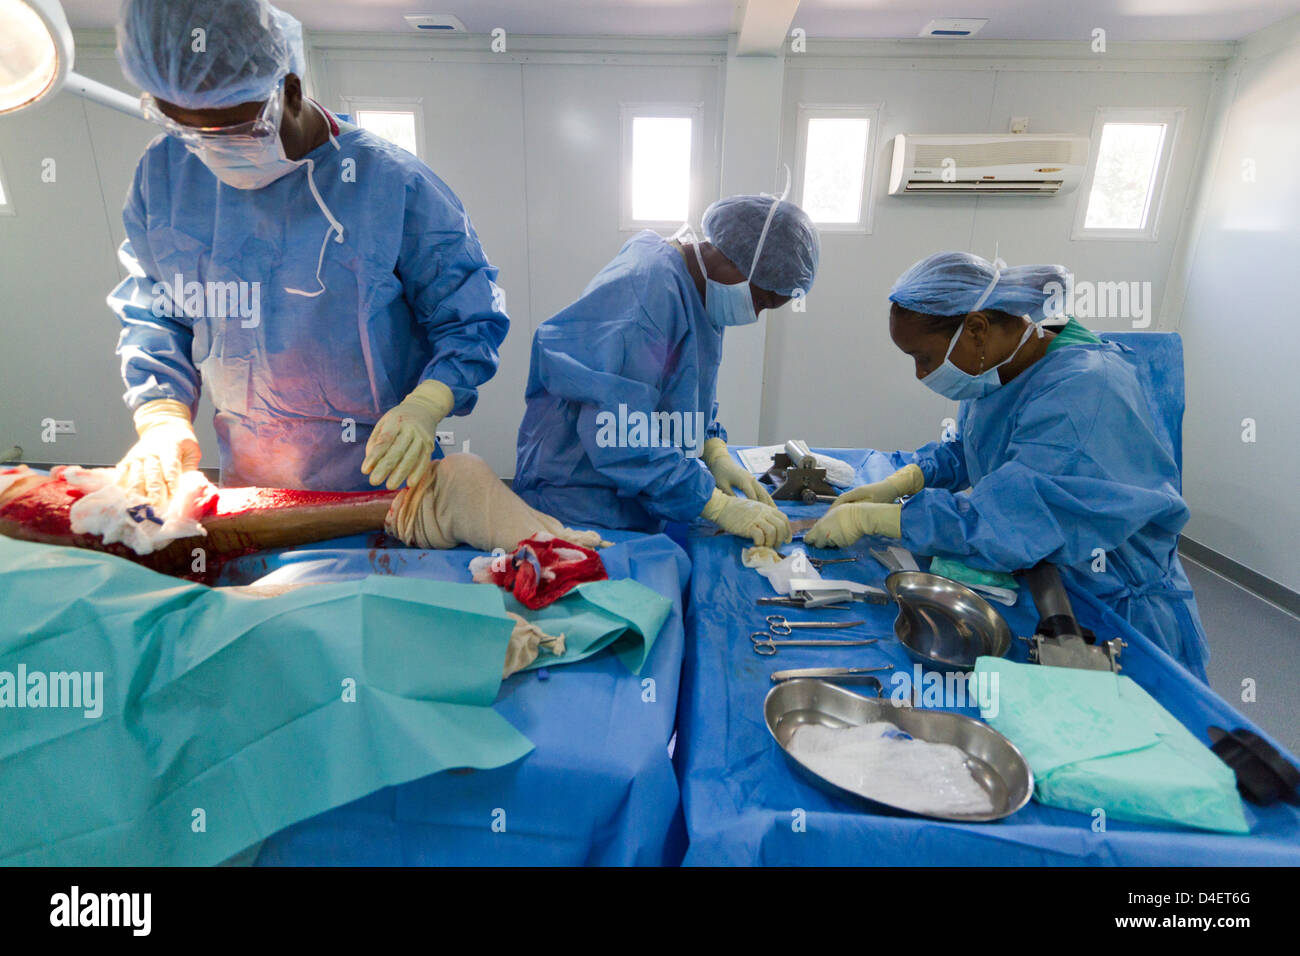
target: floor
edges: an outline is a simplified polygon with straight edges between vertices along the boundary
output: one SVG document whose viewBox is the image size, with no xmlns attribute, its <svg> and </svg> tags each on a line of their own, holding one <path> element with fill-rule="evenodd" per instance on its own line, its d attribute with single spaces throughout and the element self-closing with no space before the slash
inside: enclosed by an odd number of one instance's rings
<svg viewBox="0 0 1300 956">
<path fill-rule="evenodd" d="M 1183 555 L 1183 563 L 1194 590 L 1210 645 L 1209 677 L 1212 688 L 1280 742 L 1294 755 L 1300 755 L 1300 619 Z M 1255 701 L 1243 701 L 1243 680 L 1254 680 Z"/>
</svg>

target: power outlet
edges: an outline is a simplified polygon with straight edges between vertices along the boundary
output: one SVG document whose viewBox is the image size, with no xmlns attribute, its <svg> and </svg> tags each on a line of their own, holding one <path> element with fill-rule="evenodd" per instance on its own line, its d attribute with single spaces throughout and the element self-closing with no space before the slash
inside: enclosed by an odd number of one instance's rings
<svg viewBox="0 0 1300 956">
<path fill-rule="evenodd" d="M 76 434 L 77 432 L 74 420 L 52 420 L 53 433 L 58 434 Z"/>
<path fill-rule="evenodd" d="M 440 445 L 451 446 L 455 446 L 455 435 L 453 431 L 436 431 L 436 439 Z"/>
</svg>

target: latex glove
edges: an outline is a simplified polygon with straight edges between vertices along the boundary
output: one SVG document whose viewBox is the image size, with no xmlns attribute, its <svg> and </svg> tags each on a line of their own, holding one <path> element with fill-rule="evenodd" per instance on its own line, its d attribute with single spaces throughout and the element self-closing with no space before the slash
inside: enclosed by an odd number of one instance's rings
<svg viewBox="0 0 1300 956">
<path fill-rule="evenodd" d="M 389 490 L 395 490 L 405 482 L 409 485 L 416 484 L 429 468 L 436 443 L 437 427 L 454 407 L 454 398 L 449 388 L 437 380 L 430 379 L 422 382 L 400 403 L 382 416 L 370 435 L 361 471 L 369 477 L 371 486 L 385 483 Z"/>
<path fill-rule="evenodd" d="M 755 545 L 775 548 L 792 540 L 792 531 L 787 517 L 774 506 L 745 498 L 731 496 L 715 489 L 701 513 L 702 517 L 715 523 L 726 532 L 752 540 Z"/>
<path fill-rule="evenodd" d="M 134 412 L 134 421 L 139 439 L 117 465 L 116 485 L 145 497 L 159 516 L 178 489 L 182 473 L 196 469 L 201 459 L 201 450 L 193 428 L 188 407 L 177 400 L 158 399 L 143 404 Z"/>
<path fill-rule="evenodd" d="M 917 464 L 909 464 L 881 481 L 860 486 L 838 496 L 831 507 L 857 502 L 891 503 L 904 496 L 914 495 L 924 488 L 924 475 Z"/>
<path fill-rule="evenodd" d="M 813 547 L 824 548 L 838 548 L 847 547 L 864 535 L 882 535 L 895 538 L 901 538 L 901 504 L 891 503 L 858 502 L 832 508 L 805 533 L 805 543 Z"/>
<path fill-rule="evenodd" d="M 746 496 L 753 500 L 769 506 L 775 507 L 771 497 L 754 475 L 732 458 L 725 442 L 717 437 L 706 440 L 701 456 L 714 478 L 717 489 L 725 494 L 734 496 L 737 488 Z"/>
</svg>

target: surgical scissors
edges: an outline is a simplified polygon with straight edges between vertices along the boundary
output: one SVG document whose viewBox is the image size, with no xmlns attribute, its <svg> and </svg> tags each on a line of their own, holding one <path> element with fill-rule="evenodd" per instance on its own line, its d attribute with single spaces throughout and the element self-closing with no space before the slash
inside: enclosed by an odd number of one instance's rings
<svg viewBox="0 0 1300 956">
<path fill-rule="evenodd" d="M 775 640 L 772 634 L 762 631 L 752 632 L 750 638 L 755 653 L 761 656 L 774 656 L 780 647 L 835 647 L 864 646 L 876 643 L 878 639 L 874 638 L 864 639 Z"/>
<path fill-rule="evenodd" d="M 861 625 L 865 623 L 863 619 L 843 622 L 792 622 L 780 615 L 767 615 L 766 620 L 771 634 L 778 636 L 788 636 L 796 629 L 845 629 Z"/>
</svg>

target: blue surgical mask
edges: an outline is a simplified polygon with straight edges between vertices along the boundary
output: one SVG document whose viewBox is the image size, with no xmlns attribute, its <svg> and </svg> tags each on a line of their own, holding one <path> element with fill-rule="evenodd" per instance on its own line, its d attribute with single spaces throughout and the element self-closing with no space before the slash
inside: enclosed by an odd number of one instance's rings
<svg viewBox="0 0 1300 956">
<path fill-rule="evenodd" d="M 723 327 L 748 325 L 756 322 L 758 318 L 754 308 L 749 283 L 724 284 L 711 279 L 706 279 L 706 311 L 716 324 Z"/>
<path fill-rule="evenodd" d="M 754 308 L 750 286 L 747 281 L 731 284 L 724 284 L 709 278 L 698 242 L 693 241 L 692 245 L 702 274 L 706 280 L 705 309 L 714 324 L 720 328 L 747 325 L 757 322 L 758 317 Z M 685 235 L 680 230 L 678 235 Z"/>
<path fill-rule="evenodd" d="M 956 401 L 982 398 L 1003 386 L 997 370 L 1013 360 L 1033 332 L 1037 331 L 1038 337 L 1043 337 L 1043 330 L 1039 325 L 1030 322 L 1017 346 L 1009 356 L 1001 362 L 977 375 L 963 371 L 950 361 L 950 356 L 965 327 L 964 322 L 952 336 L 943 364 L 922 378 L 921 382 L 940 395 Z"/>
</svg>

